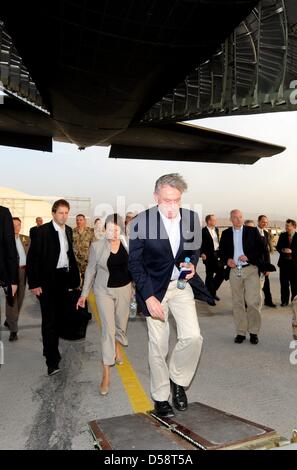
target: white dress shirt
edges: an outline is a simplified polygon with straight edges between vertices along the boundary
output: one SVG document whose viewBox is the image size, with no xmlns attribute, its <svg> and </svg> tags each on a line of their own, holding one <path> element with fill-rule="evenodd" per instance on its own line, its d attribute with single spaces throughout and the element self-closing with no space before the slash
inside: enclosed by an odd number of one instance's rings
<svg viewBox="0 0 297 470">
<path fill-rule="evenodd" d="M 234 252 L 234 256 L 233 258 L 236 264 L 238 263 L 238 260 L 240 256 L 245 255 L 243 249 L 243 240 L 242 242 L 243 234 L 243 226 L 239 229 L 234 228 L 234 225 L 233 227 L 233 234 Z M 243 265 L 247 264 L 246 262 L 242 262 Z"/>
<path fill-rule="evenodd" d="M 259 232 L 262 237 L 264 237 L 265 236 L 264 229 L 261 229 L 258 225 L 257 227 Z"/>
<path fill-rule="evenodd" d="M 163 215 L 161 211 L 159 211 L 161 217 L 165 227 L 169 240 L 173 256 L 175 258 L 179 248 L 180 244 L 180 223 L 181 217 L 179 211 L 175 219 L 170 219 Z M 176 266 L 174 266 L 171 277 L 171 280 L 177 280 L 180 273 Z"/>
<path fill-rule="evenodd" d="M 207 228 L 213 240 L 214 245 L 214 249 L 216 252 L 219 248 L 219 242 L 216 230 L 214 228 L 207 226 Z"/>
<path fill-rule="evenodd" d="M 60 227 L 54 220 L 52 222 L 55 229 L 58 232 L 60 245 L 60 253 L 57 265 L 56 267 L 57 269 L 62 268 L 69 267 L 69 261 L 67 252 L 68 252 L 69 247 L 67 238 L 66 234 L 65 225 L 64 228 Z"/>
<path fill-rule="evenodd" d="M 19 236 L 15 236 L 16 246 L 19 257 L 19 266 L 25 266 L 26 264 L 26 255 L 25 250 L 22 243 L 20 238 Z"/>
</svg>

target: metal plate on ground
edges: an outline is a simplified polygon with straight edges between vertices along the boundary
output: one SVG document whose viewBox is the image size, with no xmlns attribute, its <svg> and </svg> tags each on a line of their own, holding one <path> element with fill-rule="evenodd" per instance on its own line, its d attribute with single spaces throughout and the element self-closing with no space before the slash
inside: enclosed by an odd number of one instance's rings
<svg viewBox="0 0 297 470">
<path fill-rule="evenodd" d="M 158 418 L 153 411 L 150 414 L 169 428 L 201 449 L 208 450 L 217 449 L 238 448 L 259 442 L 276 439 L 280 436 L 272 429 L 267 427 L 241 418 L 197 402 L 190 403 L 187 410 L 180 412 L 175 410 L 176 416 L 170 419 Z"/>
<path fill-rule="evenodd" d="M 90 430 L 95 440 L 96 447 L 102 450 L 195 450 L 196 448 L 183 438 L 179 436 L 150 416 L 142 413 L 138 413 L 131 415 L 127 415 L 97 420 L 90 422 L 89 425 Z"/>
<path fill-rule="evenodd" d="M 158 418 L 152 410 L 151 415 L 164 424 L 170 429 L 194 444 L 201 449 L 208 450 L 217 449 L 238 448 L 252 443 L 266 441 L 270 439 L 273 443 L 279 438 L 278 434 L 272 429 L 267 427 L 230 414 L 203 404 L 195 402 L 189 404 L 188 409 L 184 411 L 175 411 L 176 416 L 170 419 Z"/>
</svg>

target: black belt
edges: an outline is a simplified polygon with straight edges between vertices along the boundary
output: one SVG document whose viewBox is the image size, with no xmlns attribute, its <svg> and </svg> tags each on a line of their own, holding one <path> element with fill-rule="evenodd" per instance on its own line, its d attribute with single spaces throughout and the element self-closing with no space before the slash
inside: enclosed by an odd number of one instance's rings
<svg viewBox="0 0 297 470">
<path fill-rule="evenodd" d="M 242 265 L 242 269 L 243 268 L 250 266 L 249 262 L 248 264 Z"/>
<path fill-rule="evenodd" d="M 63 272 L 69 272 L 69 268 L 67 267 L 63 267 L 61 268 L 56 268 L 56 271 Z"/>
</svg>

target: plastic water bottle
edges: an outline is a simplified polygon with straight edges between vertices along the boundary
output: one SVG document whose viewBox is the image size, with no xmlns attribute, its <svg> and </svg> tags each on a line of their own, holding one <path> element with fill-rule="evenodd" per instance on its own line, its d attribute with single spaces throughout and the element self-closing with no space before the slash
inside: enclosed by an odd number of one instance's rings
<svg viewBox="0 0 297 470">
<path fill-rule="evenodd" d="M 135 294 L 134 294 L 131 299 L 130 306 L 130 311 L 129 318 L 130 320 L 134 320 L 136 319 L 137 311 L 137 304 Z"/>
<path fill-rule="evenodd" d="M 185 276 L 191 272 L 190 265 L 189 267 L 190 259 L 189 257 L 186 257 L 184 261 L 187 265 L 181 268 L 180 271 L 180 277 L 177 281 L 177 288 L 182 289 L 180 290 L 185 289 L 187 282 L 187 281 L 185 278 Z"/>
<path fill-rule="evenodd" d="M 240 277 L 242 276 L 242 264 L 241 260 L 238 259 L 237 266 L 237 276 Z"/>
</svg>

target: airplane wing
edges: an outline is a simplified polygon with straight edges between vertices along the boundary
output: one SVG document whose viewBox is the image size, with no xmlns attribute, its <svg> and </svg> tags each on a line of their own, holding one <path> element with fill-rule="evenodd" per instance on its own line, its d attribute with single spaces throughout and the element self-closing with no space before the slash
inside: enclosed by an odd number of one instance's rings
<svg viewBox="0 0 297 470">
<path fill-rule="evenodd" d="M 274 145 L 221 132 L 203 128 L 184 123 L 170 123 L 161 125 L 143 126 L 129 128 L 110 140 L 105 142 L 105 146 L 111 145 L 109 156 L 113 158 L 143 159 L 152 160 L 165 160 L 209 162 L 253 164 L 260 158 L 272 156 L 285 150 L 285 147 Z M 55 121 L 49 115 L 22 102 L 12 97 L 7 97 L 0 109 L 0 141 L 2 145 L 52 152 L 52 141 L 71 142 L 63 133 Z"/>
<path fill-rule="evenodd" d="M 297 109 L 297 101 L 292 100 L 291 78 L 296 76 L 297 4 L 295 0 L 224 0 L 147 0 L 139 2 L 132 0 L 118 0 L 64 2 L 54 0 L 41 2 L 28 1 L 19 3 L 17 16 L 13 2 L 5 2 L 0 9 L 0 79 L 7 95 L 0 107 L 0 144 L 51 151 L 51 139 L 75 144 L 81 149 L 94 145 L 112 145 L 110 155 L 151 155 L 160 158 L 218 162 L 227 161 L 229 148 L 229 160 L 238 163 L 251 163 L 261 157 L 279 153 L 282 147 L 241 139 L 215 132 L 181 127 L 180 122 L 201 117 L 284 109 Z"/>
<path fill-rule="evenodd" d="M 131 128 L 114 138 L 109 157 L 116 158 L 180 161 L 245 164 L 252 164 L 261 158 L 275 155 L 284 151 L 285 147 L 271 144 L 226 133 L 195 126 L 185 123 L 171 123 L 164 125 L 144 126 L 136 128 Z"/>
</svg>

